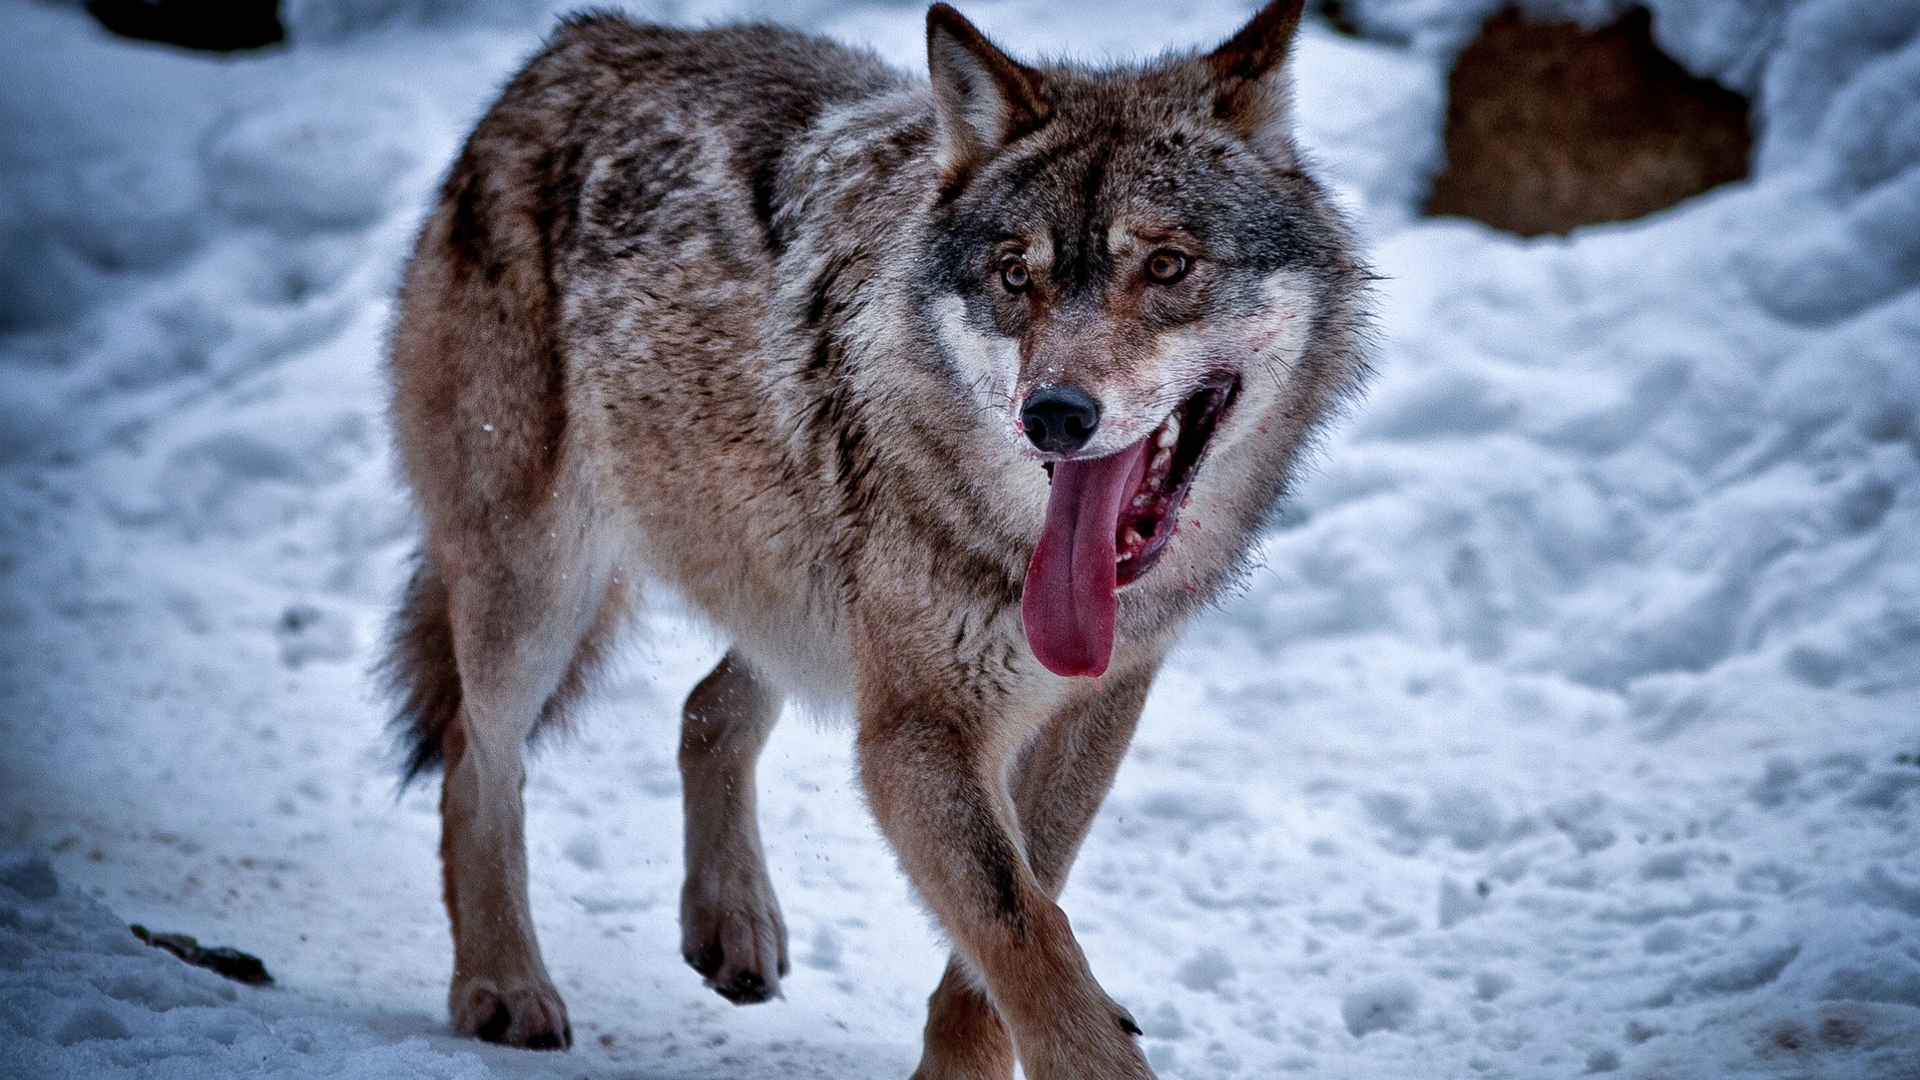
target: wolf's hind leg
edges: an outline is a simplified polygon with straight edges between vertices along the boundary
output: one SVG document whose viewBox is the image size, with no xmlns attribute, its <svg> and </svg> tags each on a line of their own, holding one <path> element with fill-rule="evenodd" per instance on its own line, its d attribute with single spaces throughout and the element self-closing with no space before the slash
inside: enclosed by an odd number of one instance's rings
<svg viewBox="0 0 1920 1080">
<path fill-rule="evenodd" d="M 596 555 L 583 529 L 558 544 L 551 540 L 563 530 L 532 526 L 468 552 L 459 571 L 448 574 L 449 614 L 462 691 L 458 719 L 441 736 L 444 761 L 442 858 L 456 953 L 448 1003 L 455 1031 L 493 1042 L 536 1049 L 561 1049 L 572 1043 L 566 1011 L 540 956 L 528 899 L 522 792 L 526 775 L 521 753 L 529 735 L 542 720 L 552 721 L 581 686 L 624 612 L 624 595 L 611 582 L 609 561 Z"/>
<path fill-rule="evenodd" d="M 717 993 L 738 1005 L 762 1002 L 778 995 L 779 981 L 789 970 L 786 932 L 764 860 L 756 814 L 755 766 L 784 704 L 782 695 L 758 678 L 739 654 L 730 651 L 690 694 L 684 707 L 679 760 L 684 789 L 686 878 L 681 903 L 682 955 Z"/>
</svg>

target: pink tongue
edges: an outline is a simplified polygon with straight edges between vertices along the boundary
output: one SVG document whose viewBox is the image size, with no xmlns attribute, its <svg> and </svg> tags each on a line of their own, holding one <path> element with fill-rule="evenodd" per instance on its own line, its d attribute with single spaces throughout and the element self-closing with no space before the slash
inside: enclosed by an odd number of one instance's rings
<svg viewBox="0 0 1920 1080">
<path fill-rule="evenodd" d="M 1046 669 L 1065 677 L 1103 675 L 1111 659 L 1116 613 L 1116 534 L 1122 504 L 1144 478 L 1149 440 L 1144 439 L 1106 458 L 1061 462 L 1054 467 L 1043 531 L 1027 571 L 1022 598 L 1023 623 L 1031 650 Z"/>
</svg>

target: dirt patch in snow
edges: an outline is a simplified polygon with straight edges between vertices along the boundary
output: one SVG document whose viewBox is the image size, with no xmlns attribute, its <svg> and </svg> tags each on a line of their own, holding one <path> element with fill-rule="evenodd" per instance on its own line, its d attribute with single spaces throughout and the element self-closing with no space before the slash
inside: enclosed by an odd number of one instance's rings
<svg viewBox="0 0 1920 1080">
<path fill-rule="evenodd" d="M 1747 175 L 1752 138 L 1747 99 L 1713 82 L 1693 76 L 1655 45 L 1649 12 L 1639 7 L 1597 30 L 1569 22 L 1533 22 L 1511 7 L 1493 16 L 1457 59 L 1451 73 L 1445 134 L 1446 168 L 1435 180 L 1424 210 L 1429 214 L 1470 217 L 1521 235 L 1564 234 L 1578 225 L 1638 218 Z"/>
</svg>

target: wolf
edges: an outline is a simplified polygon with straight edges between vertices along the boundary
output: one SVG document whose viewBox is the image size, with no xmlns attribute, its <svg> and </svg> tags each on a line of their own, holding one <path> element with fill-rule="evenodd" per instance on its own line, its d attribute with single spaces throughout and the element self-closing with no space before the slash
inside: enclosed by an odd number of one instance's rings
<svg viewBox="0 0 1920 1080">
<path fill-rule="evenodd" d="M 1274 0 L 1218 48 L 1103 69 L 1020 63 L 944 3 L 927 12 L 928 78 L 897 73 L 867 53 L 767 25 L 680 30 L 597 13 L 568 18 L 487 111 L 451 168 L 404 277 L 390 360 L 397 456 L 418 508 L 424 539 L 387 657 L 413 776 L 442 769 L 443 887 L 455 945 L 449 1007 L 458 1032 L 525 1048 L 566 1048 L 571 1027 L 535 941 L 523 837 L 523 749 L 578 701 L 649 581 L 680 593 L 731 642 L 683 706 L 679 759 L 685 797 L 684 959 L 723 997 L 742 1004 L 775 996 L 788 969 L 787 940 L 755 822 L 754 762 L 788 700 L 853 713 L 859 778 L 874 818 L 954 949 L 930 1002 L 918 1079 L 1010 1080 L 1017 1060 L 1033 1080 L 1151 1077 L 1132 1018 L 1097 983 L 1056 898 L 1131 738 L 1156 671 L 1185 626 L 1237 582 L 1314 434 L 1364 382 L 1369 275 L 1348 225 L 1292 139 L 1288 60 L 1303 0 Z"/>
</svg>

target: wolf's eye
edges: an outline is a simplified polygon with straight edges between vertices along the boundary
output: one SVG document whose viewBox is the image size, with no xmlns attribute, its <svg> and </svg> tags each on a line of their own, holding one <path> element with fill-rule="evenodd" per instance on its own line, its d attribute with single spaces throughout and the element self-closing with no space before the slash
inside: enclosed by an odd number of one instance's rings
<svg viewBox="0 0 1920 1080">
<path fill-rule="evenodd" d="M 1010 292 L 1017 293 L 1025 291 L 1030 286 L 1030 274 L 1023 256 L 1009 252 L 1001 256 L 999 263 L 1000 277 L 1005 288 Z"/>
<path fill-rule="evenodd" d="M 1185 276 L 1188 269 L 1188 260 L 1182 253 L 1171 250 L 1160 250 L 1151 254 L 1146 261 L 1145 269 L 1149 279 L 1158 284 L 1168 285 L 1175 283 Z"/>
</svg>

